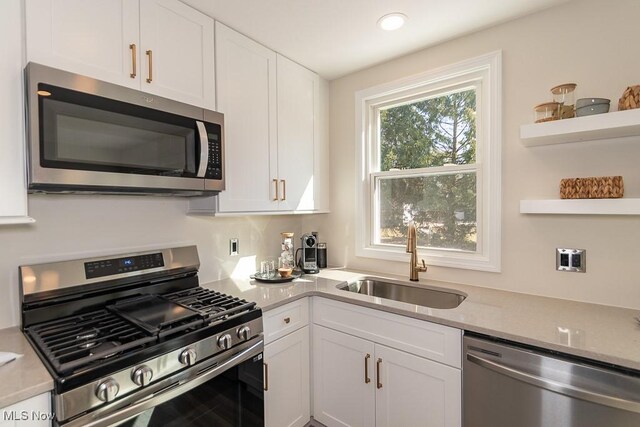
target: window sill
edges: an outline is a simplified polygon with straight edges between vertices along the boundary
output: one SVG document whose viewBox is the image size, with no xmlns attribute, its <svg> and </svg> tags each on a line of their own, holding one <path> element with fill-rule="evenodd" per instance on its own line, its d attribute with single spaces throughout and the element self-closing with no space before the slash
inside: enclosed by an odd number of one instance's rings
<svg viewBox="0 0 640 427">
<path fill-rule="evenodd" d="M 442 250 L 418 250 L 418 257 L 420 261 L 423 257 L 428 267 L 432 266 L 463 269 L 490 272 L 502 272 L 499 264 L 492 263 L 488 257 L 475 253 L 467 253 Z M 400 248 L 391 248 L 370 246 L 356 249 L 356 256 L 360 257 L 399 262 L 408 263 L 410 255 Z"/>
</svg>

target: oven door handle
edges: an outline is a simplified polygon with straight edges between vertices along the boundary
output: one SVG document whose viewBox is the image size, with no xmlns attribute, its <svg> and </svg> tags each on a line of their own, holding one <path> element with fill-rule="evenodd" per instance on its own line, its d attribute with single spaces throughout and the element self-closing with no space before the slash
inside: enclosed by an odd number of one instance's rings
<svg viewBox="0 0 640 427">
<path fill-rule="evenodd" d="M 143 398 L 128 406 L 108 414 L 103 414 L 95 420 L 84 419 L 94 414 L 90 414 L 86 417 L 80 417 L 62 425 L 65 427 L 73 427 L 77 426 L 92 427 L 99 427 L 108 426 L 131 419 L 147 410 L 166 402 L 197 387 L 214 378 L 229 369 L 261 353 L 264 347 L 264 342 L 262 338 L 244 350 L 237 353 L 220 363 L 208 369 L 201 372 L 194 378 L 184 383 L 174 383 L 160 390 L 154 394 Z"/>
<path fill-rule="evenodd" d="M 196 124 L 200 141 L 200 154 L 198 170 L 196 176 L 199 178 L 204 178 L 207 170 L 209 154 L 209 146 L 207 132 L 204 123 L 200 121 L 196 121 Z"/>
</svg>

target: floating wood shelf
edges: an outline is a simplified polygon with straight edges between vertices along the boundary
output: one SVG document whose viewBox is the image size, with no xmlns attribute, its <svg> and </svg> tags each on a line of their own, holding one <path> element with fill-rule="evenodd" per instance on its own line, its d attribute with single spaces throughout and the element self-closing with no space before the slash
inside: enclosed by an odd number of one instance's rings
<svg viewBox="0 0 640 427">
<path fill-rule="evenodd" d="M 622 198 L 618 199 L 560 199 L 538 200 L 520 200 L 520 213 L 525 214 L 554 214 L 577 215 L 640 215 L 640 199 L 628 198 Z"/>
<path fill-rule="evenodd" d="M 522 144 L 528 147 L 596 140 L 611 139 L 634 136 L 640 136 L 640 109 L 635 109 L 567 119 L 524 125 L 520 129 L 520 136 Z"/>
</svg>

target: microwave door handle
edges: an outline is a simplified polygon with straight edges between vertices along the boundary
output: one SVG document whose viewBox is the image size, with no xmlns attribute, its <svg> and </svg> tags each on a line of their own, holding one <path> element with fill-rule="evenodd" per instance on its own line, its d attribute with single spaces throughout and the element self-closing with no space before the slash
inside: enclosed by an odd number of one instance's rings
<svg viewBox="0 0 640 427">
<path fill-rule="evenodd" d="M 199 178 L 204 178 L 207 170 L 209 154 L 209 147 L 207 133 L 204 123 L 200 121 L 196 121 L 196 124 L 200 141 L 200 148 L 199 165 L 198 170 L 196 176 Z"/>
</svg>

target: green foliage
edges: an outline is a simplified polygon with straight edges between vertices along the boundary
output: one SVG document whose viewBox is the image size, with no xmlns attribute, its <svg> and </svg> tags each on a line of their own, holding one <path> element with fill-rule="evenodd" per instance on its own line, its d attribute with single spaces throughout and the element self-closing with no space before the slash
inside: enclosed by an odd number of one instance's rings
<svg viewBox="0 0 640 427">
<path fill-rule="evenodd" d="M 458 249 L 476 251 L 476 173 L 457 173 L 406 178 L 384 178 L 380 180 L 381 243 L 402 244 L 406 236 L 406 223 L 413 218 L 418 229 L 418 239 L 421 246 Z M 380 138 L 381 170 L 422 168 L 444 166 L 449 164 L 461 165 L 474 163 L 476 154 L 476 128 L 475 121 L 476 99 L 474 90 L 467 90 L 386 109 L 380 112 L 381 133 Z"/>
</svg>

